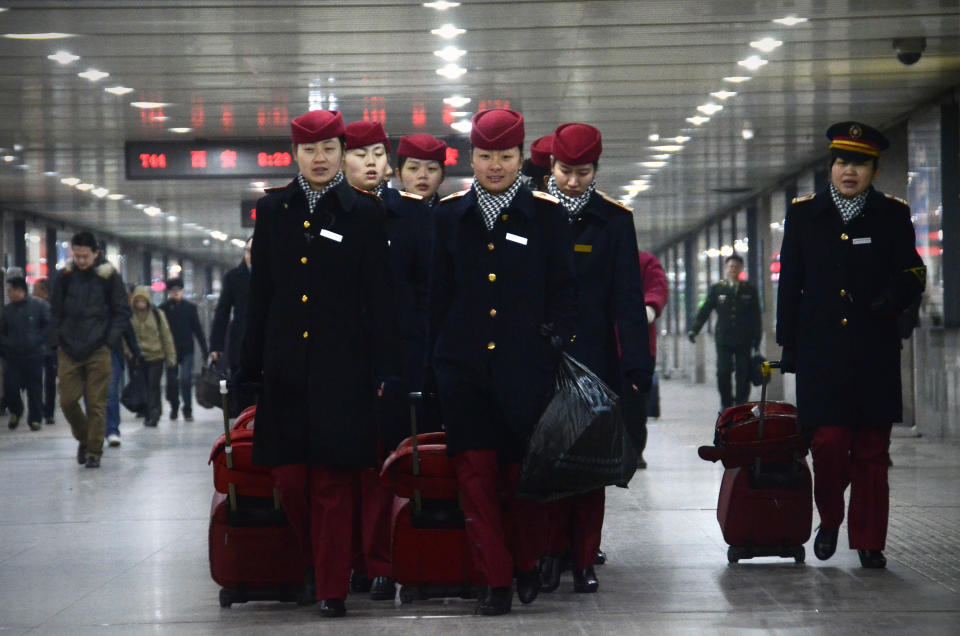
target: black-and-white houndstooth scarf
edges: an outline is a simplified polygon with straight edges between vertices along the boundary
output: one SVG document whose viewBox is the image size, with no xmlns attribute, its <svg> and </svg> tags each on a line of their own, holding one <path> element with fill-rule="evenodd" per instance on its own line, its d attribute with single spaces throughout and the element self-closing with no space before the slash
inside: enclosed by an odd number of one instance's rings
<svg viewBox="0 0 960 636">
<path fill-rule="evenodd" d="M 314 190 L 304 176 L 298 172 L 297 180 L 307 199 L 309 212 L 313 214 L 318 203 L 323 196 L 332 189 L 343 181 L 345 177 L 343 171 L 338 171 L 337 175 L 326 184 L 320 190 Z"/>
<path fill-rule="evenodd" d="M 852 198 L 847 198 L 843 196 L 832 182 L 829 187 L 831 196 L 834 204 L 841 216 L 844 224 L 848 224 L 863 212 L 869 188 L 863 192 Z"/>
<path fill-rule="evenodd" d="M 565 195 L 557 185 L 555 178 L 552 174 L 548 180 L 547 187 L 548 193 L 559 199 L 560 203 L 567 211 L 571 221 L 577 217 L 582 209 L 588 202 L 595 189 L 595 180 L 591 182 L 585 193 L 578 197 L 572 197 Z"/>
<path fill-rule="evenodd" d="M 521 187 L 521 181 L 518 177 L 511 186 L 505 191 L 498 195 L 491 194 L 480 185 L 475 177 L 472 186 L 476 192 L 478 204 L 481 211 L 482 218 L 488 230 L 492 230 L 495 224 L 496 219 L 500 212 L 508 207 Z"/>
</svg>

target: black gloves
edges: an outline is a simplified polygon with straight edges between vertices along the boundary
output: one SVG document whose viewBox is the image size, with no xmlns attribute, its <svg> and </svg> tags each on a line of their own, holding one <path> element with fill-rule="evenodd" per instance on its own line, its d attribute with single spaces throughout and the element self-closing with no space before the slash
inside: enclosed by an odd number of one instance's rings
<svg viewBox="0 0 960 636">
<path fill-rule="evenodd" d="M 638 393 L 644 394 L 649 393 L 652 387 L 652 372 L 644 370 L 632 370 L 625 373 L 625 377 L 628 384 L 627 389 L 634 390 Z M 636 389 L 633 388 L 635 385 Z"/>
<path fill-rule="evenodd" d="M 692 331 L 687 333 L 687 335 L 689 342 L 694 343 L 696 342 L 696 336 Z"/>
<path fill-rule="evenodd" d="M 228 389 L 235 391 L 239 391 L 243 393 L 253 394 L 261 392 L 261 379 L 260 374 L 254 374 L 247 372 L 243 367 L 239 367 L 231 376 L 228 381 Z"/>
<path fill-rule="evenodd" d="M 875 298 L 870 304 L 870 312 L 877 317 L 895 317 L 898 313 L 893 299 L 891 294 L 887 293 Z"/>
<path fill-rule="evenodd" d="M 781 369 L 783 373 L 796 373 L 796 352 L 793 346 L 785 346 L 782 348 L 781 361 Z"/>
<path fill-rule="evenodd" d="M 543 336 L 554 351 L 558 354 L 563 350 L 564 343 L 562 338 L 557 334 L 553 323 L 548 323 L 544 324 L 541 324 L 539 329 L 541 336 Z"/>
</svg>

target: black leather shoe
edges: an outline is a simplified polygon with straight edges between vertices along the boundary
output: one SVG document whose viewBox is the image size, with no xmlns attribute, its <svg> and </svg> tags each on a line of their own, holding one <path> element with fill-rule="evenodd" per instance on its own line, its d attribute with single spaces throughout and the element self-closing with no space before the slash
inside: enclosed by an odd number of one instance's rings
<svg viewBox="0 0 960 636">
<path fill-rule="evenodd" d="M 594 565 L 603 565 L 607 562 L 607 557 L 606 553 L 602 550 L 598 550 L 597 555 L 595 559 Z"/>
<path fill-rule="evenodd" d="M 329 618 L 341 617 L 346 614 L 346 609 L 344 599 L 324 599 L 319 602 L 321 616 Z"/>
<path fill-rule="evenodd" d="M 642 453 L 638 454 L 637 461 L 637 469 L 645 469 L 647 468 L 647 464 L 643 457 Z"/>
<path fill-rule="evenodd" d="M 525 604 L 532 603 L 538 596 L 541 586 L 539 568 L 535 567 L 527 571 L 516 573 L 516 579 L 517 595 L 520 601 Z"/>
<path fill-rule="evenodd" d="M 560 557 L 557 555 L 549 554 L 542 557 L 539 562 L 539 566 L 541 583 L 540 591 L 547 593 L 555 591 L 559 587 L 561 576 L 561 568 Z"/>
<path fill-rule="evenodd" d="M 827 560 L 835 553 L 837 544 L 839 529 L 831 529 L 825 528 L 821 525 L 818 530 L 814 543 L 814 552 L 817 558 L 821 560 Z"/>
<path fill-rule="evenodd" d="M 350 593 L 369 593 L 371 589 L 371 582 L 364 572 L 352 571 L 350 578 Z"/>
<path fill-rule="evenodd" d="M 881 550 L 858 550 L 858 554 L 863 568 L 881 569 L 886 567 L 886 559 Z"/>
<path fill-rule="evenodd" d="M 394 600 L 396 593 L 396 586 L 395 582 L 391 577 L 379 576 L 373 579 L 370 589 L 370 598 L 373 600 Z"/>
<path fill-rule="evenodd" d="M 574 591 L 577 593 L 595 593 L 598 589 L 598 581 L 593 566 L 589 566 L 584 570 L 573 570 L 574 584 Z"/>
<path fill-rule="evenodd" d="M 508 614 L 511 610 L 513 592 L 511 587 L 498 587 L 494 588 L 488 586 L 481 597 L 477 607 L 477 613 L 481 615 L 490 616 Z"/>
<path fill-rule="evenodd" d="M 86 447 L 83 443 L 78 445 L 77 457 L 78 463 L 83 466 L 86 462 Z"/>
<path fill-rule="evenodd" d="M 86 468 L 100 468 L 100 458 L 92 456 L 86 458 L 85 465 Z"/>
<path fill-rule="evenodd" d="M 312 565 L 304 567 L 304 577 L 303 586 L 298 594 L 297 599 L 298 605 L 305 606 L 316 604 L 315 573 L 315 569 Z"/>
<path fill-rule="evenodd" d="M 20 417 L 16 415 L 11 413 L 8 423 L 8 429 L 12 430 L 16 429 L 19 423 Z"/>
</svg>

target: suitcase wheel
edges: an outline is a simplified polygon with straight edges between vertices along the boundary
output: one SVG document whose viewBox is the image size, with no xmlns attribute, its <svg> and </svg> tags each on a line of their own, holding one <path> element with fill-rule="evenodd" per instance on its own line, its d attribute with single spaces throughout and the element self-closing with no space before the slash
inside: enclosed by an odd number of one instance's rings
<svg viewBox="0 0 960 636">
<path fill-rule="evenodd" d="M 222 588 L 219 593 L 219 604 L 221 608 L 230 608 L 234 601 L 234 596 L 233 591 L 225 588 Z"/>
<path fill-rule="evenodd" d="M 399 593 L 399 597 L 401 604 L 412 604 L 416 597 L 416 591 L 412 587 L 408 586 L 401 586 Z"/>
<path fill-rule="evenodd" d="M 742 558 L 747 558 L 747 555 L 740 549 L 733 546 L 728 547 L 727 555 L 728 563 L 735 564 Z"/>
<path fill-rule="evenodd" d="M 804 546 L 800 546 L 795 548 L 793 552 L 793 556 L 795 563 L 799 564 L 805 562 L 805 550 Z"/>
</svg>

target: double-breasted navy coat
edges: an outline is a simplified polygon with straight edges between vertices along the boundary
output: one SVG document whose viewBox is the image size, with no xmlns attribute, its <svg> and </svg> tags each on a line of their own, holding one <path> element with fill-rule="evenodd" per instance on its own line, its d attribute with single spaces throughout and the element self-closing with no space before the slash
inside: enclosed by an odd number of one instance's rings
<svg viewBox="0 0 960 636">
<path fill-rule="evenodd" d="M 784 238 L 781 249 L 777 315 L 777 342 L 784 347 L 795 347 L 797 363 L 797 399 L 800 421 L 809 430 L 819 426 L 885 426 L 902 418 L 900 363 L 901 343 L 896 315 L 917 299 L 925 287 L 925 269 L 915 247 L 915 234 L 907 204 L 870 188 L 863 212 L 848 224 L 843 223 L 828 190 L 796 200 L 787 213 Z"/>
<path fill-rule="evenodd" d="M 632 212 L 595 191 L 571 225 L 570 249 L 576 273 L 579 293 L 576 338 L 567 348 L 568 353 L 592 370 L 618 394 L 623 391 L 622 374 L 634 371 L 653 372 L 639 258 Z"/>
<path fill-rule="evenodd" d="M 262 375 L 262 391 L 258 406 L 253 452 L 255 464 L 278 465 L 297 463 L 341 467 L 374 467 L 377 462 L 377 434 L 374 417 L 375 379 L 398 374 L 394 360 L 396 324 L 393 287 L 382 201 L 343 182 L 324 195 L 311 214 L 303 191 L 295 180 L 285 187 L 274 189 L 258 201 L 254 236 L 247 326 L 243 354 L 244 375 Z"/>
<path fill-rule="evenodd" d="M 511 204 L 499 215 L 491 232 L 481 219 L 474 188 L 445 198 L 435 209 L 428 322 L 428 350 L 440 390 L 449 454 L 471 449 L 497 449 L 506 459 L 519 459 L 524 453 L 527 440 L 551 395 L 559 357 L 539 331 L 542 324 L 552 323 L 557 335 L 567 343 L 574 334 L 576 317 L 576 281 L 571 259 L 569 222 L 554 197 L 521 187 Z M 479 387 L 493 404 L 462 398 L 474 394 L 471 387 Z"/>
</svg>

